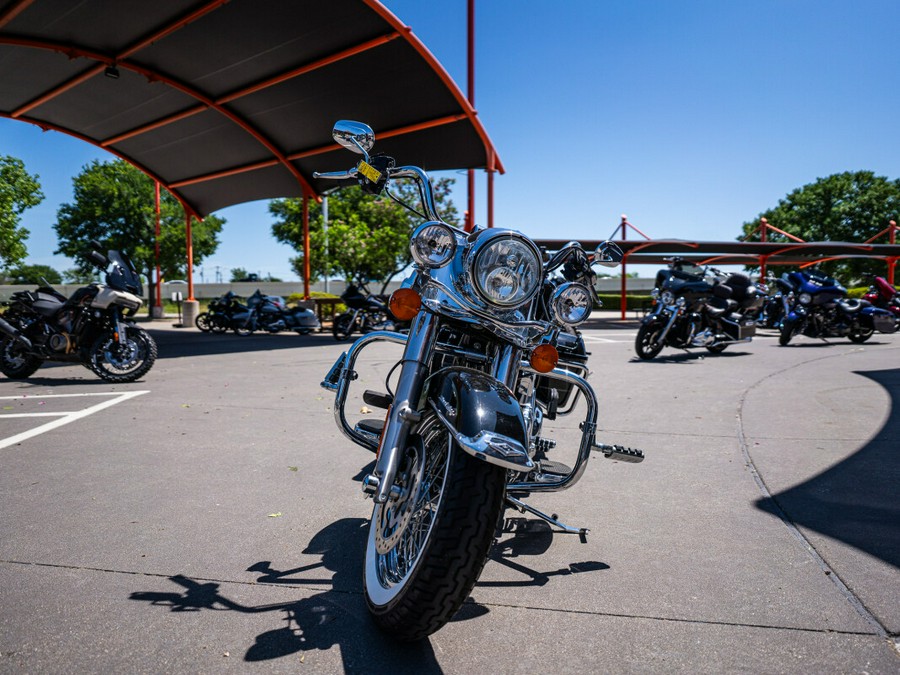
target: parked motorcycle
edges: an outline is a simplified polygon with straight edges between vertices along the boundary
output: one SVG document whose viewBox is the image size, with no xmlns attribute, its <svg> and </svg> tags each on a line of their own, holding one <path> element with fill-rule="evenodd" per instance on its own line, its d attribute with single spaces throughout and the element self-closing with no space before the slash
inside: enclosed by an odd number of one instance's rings
<svg viewBox="0 0 900 675">
<path fill-rule="evenodd" d="M 241 302 L 241 298 L 232 291 L 229 291 L 222 296 L 211 301 L 206 312 L 200 313 L 195 320 L 196 327 L 205 332 L 222 333 L 232 330 L 241 334 L 248 334 L 252 332 L 249 328 L 251 313 L 250 308 Z"/>
<path fill-rule="evenodd" d="M 898 329 L 893 315 L 886 310 L 875 307 L 865 300 L 846 300 L 847 290 L 834 278 L 815 271 L 795 271 L 787 274 L 787 278 L 792 287 L 789 299 L 789 310 L 781 324 L 779 342 L 783 346 L 788 345 L 794 336 L 800 334 L 810 337 L 847 337 L 852 343 L 864 343 L 876 332 L 893 333 Z"/>
<path fill-rule="evenodd" d="M 367 333 L 377 330 L 400 331 L 409 329 L 409 322 L 401 322 L 391 313 L 385 296 L 372 294 L 361 279 L 353 283 L 349 284 L 340 297 L 343 303 L 348 307 L 348 311 L 342 313 L 334 318 L 332 326 L 333 335 L 336 340 L 341 341 L 348 339 L 353 332 Z"/>
<path fill-rule="evenodd" d="M 313 311 L 299 306 L 287 307 L 284 299 L 279 296 L 268 296 L 257 289 L 248 299 L 247 304 L 250 309 L 251 315 L 250 320 L 251 330 L 264 330 L 270 333 L 277 333 L 283 330 L 290 330 L 300 334 L 307 334 L 321 327 L 318 319 Z"/>
<path fill-rule="evenodd" d="M 589 316 L 593 299 L 591 264 L 615 266 L 623 252 L 607 241 L 590 254 L 573 242 L 543 265 L 541 253 L 532 240 L 511 230 L 483 229 L 468 234 L 441 221 L 428 175 L 416 166 L 395 166 L 393 158 L 369 154 L 375 135 L 364 123 L 341 121 L 334 127 L 334 141 L 364 157 L 353 170 L 316 175 L 325 179 L 356 179 L 364 191 L 378 195 L 392 179 L 411 179 L 417 185 L 426 221 L 412 233 L 413 274 L 391 295 L 388 306 L 398 319 L 411 322 L 408 335 L 379 329 L 359 338 L 333 365 L 321 385 L 336 393 L 334 411 L 337 425 L 350 440 L 376 453 L 374 470 L 362 480 L 362 489 L 374 502 L 365 555 L 364 582 L 367 605 L 377 624 L 397 639 L 414 640 L 429 635 L 449 621 L 471 591 L 485 563 L 495 531 L 506 505 L 532 514 L 564 531 L 585 534 L 587 530 L 571 527 L 525 503 L 528 495 L 567 489 L 582 476 L 592 449 L 620 461 L 641 462 L 642 451 L 596 443 L 597 399 L 587 380 L 587 353 L 575 327 Z M 349 387 L 358 377 L 356 362 L 366 347 L 386 342 L 404 345 L 403 354 L 381 392 L 365 391 L 366 405 L 387 410 L 385 420 L 364 420 L 352 427 L 345 416 Z M 573 468 L 545 459 L 556 444 L 541 433 L 544 422 L 572 412 L 579 396 L 585 401 L 580 444 Z"/>
<path fill-rule="evenodd" d="M 111 250 L 105 255 L 101 253 L 99 244 L 91 242 L 93 248 L 87 258 L 105 273 L 105 284 L 94 283 L 78 289 L 68 298 L 47 285 L 32 291 L 20 291 L 13 294 L 0 323 L 0 372 L 12 379 L 28 378 L 46 361 L 79 362 L 106 381 L 119 383 L 137 380 L 151 369 L 157 356 L 157 347 L 152 337 L 131 319 L 142 304 L 142 284 L 133 263 L 123 251 Z"/>
<path fill-rule="evenodd" d="M 641 359 L 652 360 L 667 346 L 683 349 L 705 347 L 710 353 L 720 353 L 731 344 L 751 341 L 756 331 L 756 319 L 763 306 L 763 296 L 747 275 L 740 273 L 724 274 L 713 268 L 707 270 L 675 257 L 667 270 L 660 270 L 657 275 L 657 286 L 651 293 L 655 303 L 653 309 L 643 318 L 635 340 L 635 352 Z"/>
<path fill-rule="evenodd" d="M 788 298 L 793 288 L 792 284 L 788 281 L 787 273 L 778 278 L 770 274 L 767 278 L 767 293 L 759 319 L 758 324 L 766 328 L 775 329 L 780 329 L 781 323 L 784 317 L 789 310 Z"/>
<path fill-rule="evenodd" d="M 895 287 L 891 284 L 883 277 L 872 275 L 872 283 L 864 295 L 862 299 L 869 302 L 875 307 L 889 311 L 894 315 L 896 321 L 900 321 L 900 294 Z"/>
</svg>

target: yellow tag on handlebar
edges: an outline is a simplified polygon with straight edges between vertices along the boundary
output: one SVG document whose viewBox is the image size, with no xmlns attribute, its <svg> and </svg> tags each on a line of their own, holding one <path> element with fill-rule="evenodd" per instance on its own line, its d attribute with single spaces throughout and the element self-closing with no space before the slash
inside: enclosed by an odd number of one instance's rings
<svg viewBox="0 0 900 675">
<path fill-rule="evenodd" d="M 370 181 L 374 183 L 378 183 L 382 176 L 381 172 L 363 160 L 361 160 L 357 168 L 357 171 Z"/>
</svg>

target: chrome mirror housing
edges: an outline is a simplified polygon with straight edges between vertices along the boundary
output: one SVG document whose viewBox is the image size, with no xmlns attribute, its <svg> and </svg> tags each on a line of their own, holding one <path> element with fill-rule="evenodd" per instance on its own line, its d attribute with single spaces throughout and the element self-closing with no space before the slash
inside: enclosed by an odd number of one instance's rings
<svg viewBox="0 0 900 675">
<path fill-rule="evenodd" d="M 368 161 L 368 152 L 374 145 L 375 138 L 373 130 L 367 125 L 360 122 L 348 120 L 340 120 L 335 123 L 332 134 L 335 141 L 343 147 L 355 153 L 363 155 Z"/>
<path fill-rule="evenodd" d="M 619 265 L 624 258 L 624 254 L 620 247 L 611 241 L 602 241 L 595 250 L 593 262 L 605 267 L 615 267 Z"/>
</svg>

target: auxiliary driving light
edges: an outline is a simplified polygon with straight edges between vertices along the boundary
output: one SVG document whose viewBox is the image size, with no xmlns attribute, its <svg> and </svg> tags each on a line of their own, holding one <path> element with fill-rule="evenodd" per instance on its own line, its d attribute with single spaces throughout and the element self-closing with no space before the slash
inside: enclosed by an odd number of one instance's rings
<svg viewBox="0 0 900 675">
<path fill-rule="evenodd" d="M 431 268 L 437 268 L 446 265 L 454 256 L 456 249 L 456 237 L 453 231 L 445 224 L 435 221 L 430 221 L 419 226 L 413 234 L 410 243 L 410 249 L 412 257 L 421 266 Z"/>
</svg>

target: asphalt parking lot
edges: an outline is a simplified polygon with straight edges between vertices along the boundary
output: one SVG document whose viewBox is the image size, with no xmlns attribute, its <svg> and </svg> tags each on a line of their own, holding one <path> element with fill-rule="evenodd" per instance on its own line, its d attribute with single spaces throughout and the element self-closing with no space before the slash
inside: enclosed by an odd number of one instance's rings
<svg viewBox="0 0 900 675">
<path fill-rule="evenodd" d="M 317 385 L 344 347 L 327 335 L 210 336 L 161 321 L 147 324 L 159 342 L 160 359 L 143 381 L 109 386 L 78 365 L 46 366 L 27 382 L 0 380 L 0 673 L 400 672 L 421 673 L 606 672 L 899 673 L 900 620 L 900 335 L 877 335 L 864 345 L 800 338 L 783 348 L 770 333 L 716 355 L 667 349 L 650 363 L 634 357 L 635 322 L 597 321 L 585 331 L 601 411 L 599 440 L 645 449 L 647 460 L 638 466 L 593 457 L 582 480 L 569 491 L 532 497 L 528 503 L 590 532 L 585 543 L 516 512 L 508 512 L 506 526 L 470 599 L 455 620 L 425 642 L 394 645 L 369 624 L 362 592 L 362 558 L 369 503 L 357 483 L 372 456 L 343 438 L 333 423 L 330 394 Z M 362 384 L 375 389 L 393 363 L 389 347 L 367 356 Z M 562 421 L 555 433 L 562 456 L 575 437 L 577 422 Z"/>
</svg>

